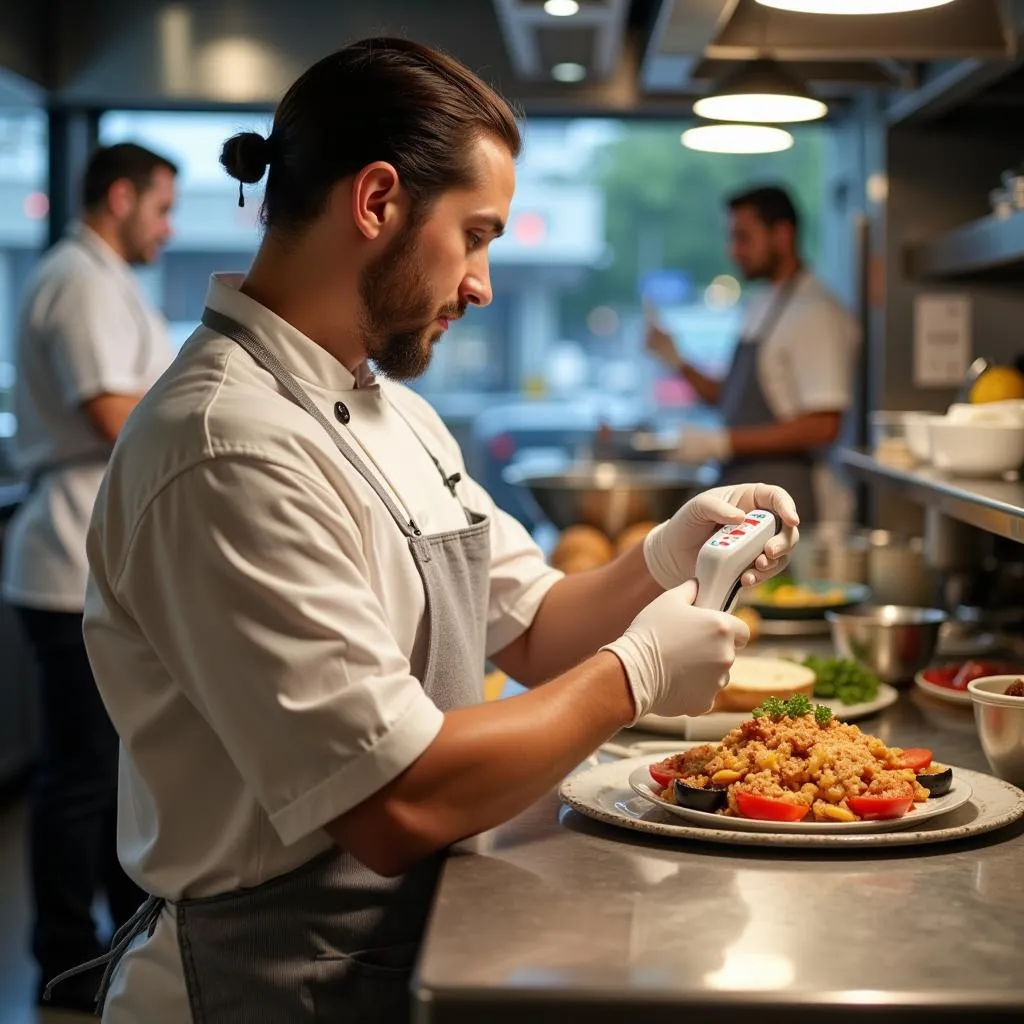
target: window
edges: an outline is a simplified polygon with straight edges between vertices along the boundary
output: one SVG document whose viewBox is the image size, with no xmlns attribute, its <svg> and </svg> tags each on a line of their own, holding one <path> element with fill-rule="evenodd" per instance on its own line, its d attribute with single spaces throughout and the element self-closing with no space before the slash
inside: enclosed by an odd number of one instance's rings
<svg viewBox="0 0 1024 1024">
<path fill-rule="evenodd" d="M 0 111 L 0 475 L 6 470 L 1 448 L 14 433 L 15 425 L 11 397 L 15 377 L 14 350 L 18 305 L 21 292 L 46 241 L 48 204 L 47 191 L 47 129 L 45 113 L 38 109 L 5 108 Z"/>
<path fill-rule="evenodd" d="M 788 185 L 802 210 L 804 254 L 820 275 L 835 281 L 823 259 L 851 250 L 847 213 L 827 201 L 838 153 L 826 125 L 798 128 L 796 146 L 785 153 L 754 157 L 696 153 L 680 146 L 683 122 L 577 118 L 528 120 L 510 221 L 505 236 L 490 246 L 494 303 L 453 324 L 436 351 L 431 368 L 414 386 L 432 402 L 463 445 L 470 468 L 496 495 L 504 489 L 498 477 L 506 458 L 529 447 L 568 450 L 601 424 L 668 426 L 682 418 L 711 417 L 683 382 L 673 379 L 643 353 L 643 295 L 651 297 L 686 357 L 714 375 L 725 371 L 740 330 L 749 289 L 737 280 L 727 252 L 725 196 L 758 182 Z M 200 317 L 209 274 L 216 270 L 245 270 L 258 244 L 259 189 L 247 188 L 245 209 L 237 208 L 237 187 L 217 163 L 223 140 L 240 130 L 269 131 L 271 115 L 110 111 L 100 119 L 101 142 L 134 140 L 167 154 L 181 166 L 175 236 L 157 266 L 141 271 L 152 296 L 165 313 L 180 344 Z"/>
<path fill-rule="evenodd" d="M 241 115 L 216 113 L 107 111 L 99 121 L 100 144 L 134 141 L 170 158 L 179 166 L 178 203 L 173 216 L 174 235 L 157 265 L 138 270 L 148 294 L 168 320 L 173 340 L 180 346 L 198 323 L 210 273 L 217 271 L 245 271 L 259 243 L 258 214 L 262 196 L 258 186 L 246 186 L 244 207 L 237 206 L 237 183 L 230 179 L 218 162 L 223 141 L 237 132 L 249 130 L 267 133 L 272 115 Z"/>
</svg>

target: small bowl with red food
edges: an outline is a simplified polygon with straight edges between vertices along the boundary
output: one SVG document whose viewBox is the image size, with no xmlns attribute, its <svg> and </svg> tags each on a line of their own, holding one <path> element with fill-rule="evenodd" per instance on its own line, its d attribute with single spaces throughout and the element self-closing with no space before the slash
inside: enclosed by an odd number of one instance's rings
<svg viewBox="0 0 1024 1024">
<path fill-rule="evenodd" d="M 989 676 L 972 680 L 968 685 L 973 705 L 980 742 L 990 767 L 996 776 L 1024 789 L 1024 675 L 1009 674 Z"/>
<path fill-rule="evenodd" d="M 1024 667 L 1008 662 L 971 659 L 966 661 L 932 666 L 917 673 L 915 679 L 920 689 L 944 700 L 967 705 L 972 704 L 972 697 L 968 690 L 969 683 L 976 679 L 1007 675 L 1024 675 Z"/>
</svg>

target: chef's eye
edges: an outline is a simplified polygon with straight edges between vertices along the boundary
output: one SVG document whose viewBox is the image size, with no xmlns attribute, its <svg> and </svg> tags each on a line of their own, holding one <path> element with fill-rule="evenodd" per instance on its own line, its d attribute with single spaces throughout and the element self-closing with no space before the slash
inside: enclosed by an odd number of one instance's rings
<svg viewBox="0 0 1024 1024">
<path fill-rule="evenodd" d="M 467 246 L 470 251 L 472 251 L 480 247 L 483 243 L 483 237 L 479 232 L 467 232 Z"/>
</svg>

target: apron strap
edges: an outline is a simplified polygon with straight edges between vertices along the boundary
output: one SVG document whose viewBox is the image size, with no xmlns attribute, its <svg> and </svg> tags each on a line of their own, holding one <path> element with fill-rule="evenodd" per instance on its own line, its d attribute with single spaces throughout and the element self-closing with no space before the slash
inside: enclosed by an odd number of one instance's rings
<svg viewBox="0 0 1024 1024">
<path fill-rule="evenodd" d="M 258 363 L 273 376 L 295 402 L 324 428 L 344 456 L 380 498 L 405 536 L 420 536 L 421 532 L 412 519 L 407 519 L 362 459 L 321 412 L 295 378 L 272 352 L 247 328 L 232 318 L 208 307 L 202 313 L 202 325 L 238 343 Z"/>
<path fill-rule="evenodd" d="M 756 341 L 763 341 L 767 339 L 778 324 L 791 301 L 795 293 L 797 285 L 803 277 L 805 270 L 801 269 L 786 281 L 775 295 L 769 308 L 756 329 L 752 334 L 752 339 Z"/>
<path fill-rule="evenodd" d="M 146 930 L 151 937 L 166 901 L 162 898 L 149 895 L 133 916 L 114 934 L 109 951 L 93 959 L 61 973 L 46 984 L 43 995 L 43 1001 L 49 1001 L 53 989 L 64 981 L 103 965 L 105 969 L 96 996 L 96 1008 L 99 1013 L 104 1004 L 115 972 L 122 958 L 136 938 Z"/>
</svg>

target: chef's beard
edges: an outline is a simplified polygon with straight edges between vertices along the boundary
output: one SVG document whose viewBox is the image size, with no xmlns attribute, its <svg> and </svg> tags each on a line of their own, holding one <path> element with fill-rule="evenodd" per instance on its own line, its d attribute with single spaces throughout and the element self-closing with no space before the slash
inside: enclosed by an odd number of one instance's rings
<svg viewBox="0 0 1024 1024">
<path fill-rule="evenodd" d="M 427 276 L 418 255 L 419 224 L 413 223 L 403 230 L 386 251 L 364 270 L 358 287 L 363 306 L 363 329 L 367 342 L 367 352 L 379 372 L 392 380 L 403 381 L 420 377 L 429 367 L 435 345 L 444 332 L 437 324 L 438 318 L 457 319 L 465 310 L 465 305 L 450 304 L 439 309 L 435 307 Z"/>
</svg>

